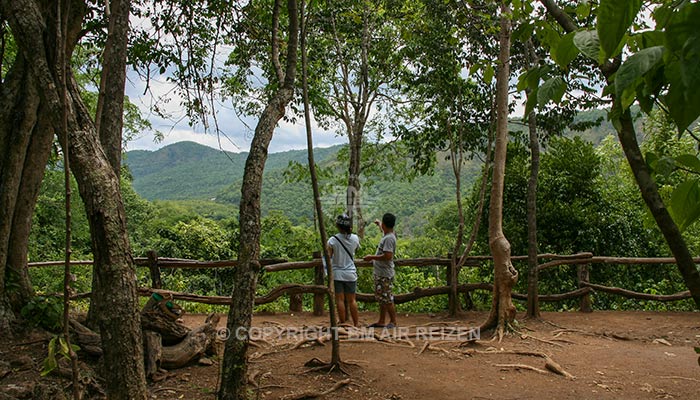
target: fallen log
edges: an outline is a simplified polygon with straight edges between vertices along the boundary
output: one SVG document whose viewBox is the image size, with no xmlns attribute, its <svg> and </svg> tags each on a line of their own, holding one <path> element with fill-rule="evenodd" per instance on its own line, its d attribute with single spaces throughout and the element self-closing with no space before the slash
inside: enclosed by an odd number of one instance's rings
<svg viewBox="0 0 700 400">
<path fill-rule="evenodd" d="M 81 351 L 93 357 L 101 357 L 103 353 L 101 345 L 101 336 L 83 325 L 76 320 L 72 318 L 68 321 L 73 335 L 72 342 L 80 346 Z"/>
<path fill-rule="evenodd" d="M 141 326 L 143 330 L 158 332 L 162 338 L 163 344 L 167 346 L 176 344 L 183 340 L 189 333 L 190 329 L 182 324 L 166 316 L 162 312 L 155 310 L 150 311 L 145 311 L 141 313 Z"/>
<path fill-rule="evenodd" d="M 166 346 L 162 347 L 161 367 L 167 369 L 173 369 L 180 368 L 186 365 L 204 355 L 216 340 L 217 336 L 217 325 L 220 319 L 217 314 L 213 313 L 207 317 L 205 324 L 190 331 L 182 341 L 172 346 Z"/>
</svg>

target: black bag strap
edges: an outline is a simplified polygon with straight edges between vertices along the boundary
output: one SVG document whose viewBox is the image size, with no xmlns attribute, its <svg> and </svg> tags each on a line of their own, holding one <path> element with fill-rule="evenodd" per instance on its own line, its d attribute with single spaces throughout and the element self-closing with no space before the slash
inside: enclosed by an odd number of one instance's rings
<svg viewBox="0 0 700 400">
<path fill-rule="evenodd" d="M 337 237 L 337 235 L 332 236 L 338 241 L 347 253 L 349 255 L 350 259 L 354 261 L 354 257 L 353 255 L 347 248 L 343 243 L 341 239 Z"/>
</svg>

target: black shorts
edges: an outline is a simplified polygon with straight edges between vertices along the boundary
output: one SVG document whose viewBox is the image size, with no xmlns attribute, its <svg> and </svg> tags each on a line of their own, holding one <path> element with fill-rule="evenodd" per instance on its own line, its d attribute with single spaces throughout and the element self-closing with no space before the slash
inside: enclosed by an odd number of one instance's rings
<svg viewBox="0 0 700 400">
<path fill-rule="evenodd" d="M 356 293 L 357 283 L 356 281 L 340 281 L 334 280 L 334 284 L 335 292 L 336 294 L 343 293 L 354 294 Z"/>
</svg>

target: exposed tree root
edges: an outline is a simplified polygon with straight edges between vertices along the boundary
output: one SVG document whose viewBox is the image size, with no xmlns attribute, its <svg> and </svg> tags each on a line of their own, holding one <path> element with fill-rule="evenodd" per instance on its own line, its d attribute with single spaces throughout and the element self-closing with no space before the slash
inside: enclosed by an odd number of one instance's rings
<svg viewBox="0 0 700 400">
<path fill-rule="evenodd" d="M 344 367 L 350 364 L 341 361 L 334 363 L 332 362 L 326 363 L 321 360 L 315 357 L 303 365 L 311 368 L 303 372 L 303 374 L 315 372 L 324 372 L 329 374 L 333 372 L 339 372 L 345 375 L 350 375 L 345 369 Z M 307 396 L 302 398 L 308 398 Z"/>
<path fill-rule="evenodd" d="M 545 367 L 546 369 L 555 373 L 563 376 L 570 379 L 574 379 L 574 376 L 569 373 L 562 368 L 559 364 L 549 357 L 546 357 Z"/>
<path fill-rule="evenodd" d="M 451 353 L 447 350 L 439 347 L 435 347 L 428 341 L 427 340 L 421 349 L 417 354 L 419 355 L 423 353 L 427 350 L 435 351 L 438 352 L 442 352 L 448 355 Z"/>
<path fill-rule="evenodd" d="M 527 351 L 505 350 L 501 350 L 491 347 L 486 350 L 482 350 L 470 349 L 462 350 L 462 353 L 466 355 L 481 354 L 485 354 L 489 355 L 494 354 L 521 355 L 524 356 L 528 356 L 544 358 L 550 358 L 547 354 L 539 352 Z"/>
<path fill-rule="evenodd" d="M 539 368 L 524 364 L 494 364 L 494 365 L 503 369 L 512 369 L 521 370 L 521 369 L 534 371 L 543 374 L 549 374 L 547 371 Z"/>
<path fill-rule="evenodd" d="M 593 332 L 589 332 L 577 329 L 560 329 L 552 332 L 555 338 L 557 338 L 562 335 L 568 333 L 575 333 L 588 336 L 609 338 L 610 339 L 625 340 L 623 341 L 635 340 L 633 338 L 613 332 L 605 332 L 601 333 Z"/>
<path fill-rule="evenodd" d="M 315 338 L 307 338 L 303 339 L 295 344 L 292 349 L 297 349 L 301 347 L 306 344 L 313 343 L 320 345 L 325 346 L 325 342 L 331 339 L 331 335 L 330 334 L 322 336 Z"/>
<path fill-rule="evenodd" d="M 562 344 L 549 340 L 538 338 L 534 336 L 521 333 L 520 332 L 520 336 L 522 340 L 530 339 L 555 346 L 562 347 L 563 347 Z"/>
<path fill-rule="evenodd" d="M 292 394 L 282 397 L 283 400 L 296 400 L 313 399 L 322 397 L 327 395 L 351 383 L 351 379 L 348 378 L 337 382 L 329 389 L 324 391 L 308 391 L 298 394 Z"/>
</svg>

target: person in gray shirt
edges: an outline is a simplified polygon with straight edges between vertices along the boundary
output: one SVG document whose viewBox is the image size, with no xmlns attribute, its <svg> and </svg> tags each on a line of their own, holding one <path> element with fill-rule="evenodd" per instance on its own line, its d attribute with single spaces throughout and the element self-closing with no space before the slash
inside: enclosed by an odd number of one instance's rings
<svg viewBox="0 0 700 400">
<path fill-rule="evenodd" d="M 382 221 L 375 220 L 375 224 L 379 226 L 383 233 L 383 236 L 379 243 L 375 255 L 368 255 L 364 257 L 364 261 L 373 261 L 374 273 L 374 287 L 375 297 L 380 305 L 379 321 L 368 326 L 371 328 L 392 328 L 396 327 L 396 313 L 392 289 L 395 272 L 394 265 L 394 255 L 396 251 L 396 236 L 394 232 L 396 217 L 390 213 L 383 214 Z M 390 320 L 389 324 L 385 324 L 387 313 Z"/>
<path fill-rule="evenodd" d="M 347 318 L 346 302 L 355 327 L 359 327 L 358 309 L 356 301 L 356 292 L 358 275 L 356 267 L 354 263 L 354 256 L 356 251 L 360 245 L 359 237 L 352 233 L 352 218 L 345 214 L 337 216 L 335 223 L 339 233 L 328 239 L 327 246 L 328 253 L 331 257 L 331 263 L 333 270 L 333 276 L 336 302 L 339 324 L 346 324 Z"/>
</svg>

